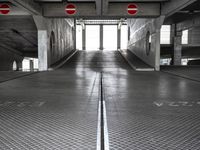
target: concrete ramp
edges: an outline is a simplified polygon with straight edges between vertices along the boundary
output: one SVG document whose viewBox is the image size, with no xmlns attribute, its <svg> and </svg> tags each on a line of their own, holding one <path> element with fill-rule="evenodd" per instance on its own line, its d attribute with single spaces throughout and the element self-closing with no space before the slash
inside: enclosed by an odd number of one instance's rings
<svg viewBox="0 0 200 150">
<path fill-rule="evenodd" d="M 139 58 L 131 52 L 128 50 L 119 50 L 120 53 L 132 68 L 137 71 L 154 71 L 154 68 L 150 66 L 144 62 Z"/>
</svg>

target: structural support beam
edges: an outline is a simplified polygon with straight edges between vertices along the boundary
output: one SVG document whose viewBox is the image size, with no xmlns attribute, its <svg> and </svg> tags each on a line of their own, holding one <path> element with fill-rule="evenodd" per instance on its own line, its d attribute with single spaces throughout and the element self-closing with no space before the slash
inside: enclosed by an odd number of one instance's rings
<svg viewBox="0 0 200 150">
<path fill-rule="evenodd" d="M 133 15 L 129 14 L 127 10 L 127 8 L 130 3 L 125 1 L 126 2 L 111 3 L 110 4 L 108 0 L 97 0 L 96 3 L 92 2 L 76 2 L 72 3 L 76 6 L 76 13 L 71 15 L 66 13 L 65 9 L 67 4 L 69 4 L 67 2 L 59 3 L 44 3 L 43 6 L 43 13 L 45 17 L 78 17 L 82 18 L 93 17 L 100 17 L 98 16 L 105 17 L 124 18 L 143 17 L 159 17 L 161 8 L 160 7 L 160 3 L 154 3 L 156 2 L 150 3 L 136 3 L 138 7 L 138 11 L 137 14 Z"/>
<path fill-rule="evenodd" d="M 103 15 L 102 14 L 102 0 L 96 0 L 96 14 L 99 16 Z"/>
<path fill-rule="evenodd" d="M 75 51 L 76 49 L 76 19 L 74 19 L 74 23 L 73 32 L 73 36 L 74 46 Z"/>
<path fill-rule="evenodd" d="M 42 13 L 42 8 L 39 4 L 34 2 L 34 0 L 9 0 L 9 2 L 10 2 L 17 6 L 18 7 L 23 9 L 32 15 L 41 15 Z"/>
<path fill-rule="evenodd" d="M 101 23 L 100 28 L 100 50 L 101 50 L 105 49 L 103 47 L 103 25 Z"/>
<path fill-rule="evenodd" d="M 33 60 L 29 60 L 30 64 L 30 65 L 29 68 L 30 66 L 30 71 L 34 71 L 34 64 Z"/>
<path fill-rule="evenodd" d="M 39 71 L 47 71 L 49 66 L 48 63 L 48 38 L 47 31 L 45 30 L 39 30 L 38 33 L 38 51 L 39 67 Z"/>
<path fill-rule="evenodd" d="M 128 34 L 128 43 L 130 40 L 130 26 L 127 26 Z"/>
<path fill-rule="evenodd" d="M 39 67 L 39 71 L 47 71 L 49 66 L 49 56 L 48 43 L 48 39 L 47 28 L 45 23 L 45 19 L 41 16 L 33 16 L 35 22 L 38 30 L 38 55 L 39 65 L 38 63 Z"/>
<path fill-rule="evenodd" d="M 107 0 L 102 0 L 102 15 L 106 15 L 108 13 L 109 1 Z"/>
<path fill-rule="evenodd" d="M 82 28 L 82 50 L 86 50 L 86 29 L 84 25 Z"/>
<path fill-rule="evenodd" d="M 173 43 L 174 47 L 173 61 L 173 65 L 181 65 L 182 55 L 182 42 L 181 44 L 182 36 L 182 32 L 180 31 L 178 32 L 176 32 L 176 34 L 174 38 L 174 45 Z"/>
<path fill-rule="evenodd" d="M 173 65 L 181 65 L 182 53 L 182 31 L 178 31 L 177 29 L 177 25 L 176 24 L 172 24 L 171 27 L 171 42 L 173 45 L 173 54 L 172 61 Z"/>
<path fill-rule="evenodd" d="M 199 19 L 200 21 L 200 16 L 194 16 L 193 18 L 193 16 L 189 19 L 184 21 L 177 24 L 177 29 L 176 27 L 177 31 L 185 30 L 193 27 L 197 27 L 200 26 L 200 22 Z"/>
<path fill-rule="evenodd" d="M 121 27 L 122 26 L 118 27 L 117 32 L 117 49 L 121 49 Z"/>
<path fill-rule="evenodd" d="M 193 3 L 198 0 L 171 0 L 167 2 L 166 1 L 163 5 L 162 4 L 161 15 L 165 15 L 166 17 L 170 16 L 184 8 Z"/>
</svg>

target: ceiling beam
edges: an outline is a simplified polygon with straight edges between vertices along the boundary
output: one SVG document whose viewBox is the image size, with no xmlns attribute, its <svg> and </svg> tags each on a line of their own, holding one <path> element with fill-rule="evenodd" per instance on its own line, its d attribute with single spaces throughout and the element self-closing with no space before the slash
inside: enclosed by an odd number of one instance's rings
<svg viewBox="0 0 200 150">
<path fill-rule="evenodd" d="M 123 18 L 127 18 L 146 17 L 156 17 L 160 16 L 160 4 L 158 3 L 136 3 L 138 7 L 138 11 L 137 14 L 133 15 L 128 14 L 127 7 L 129 3 L 128 2 L 122 3 L 107 3 L 107 5 L 104 3 L 103 7 L 108 9 L 106 13 L 104 8 L 103 13 L 100 17 L 106 17 Z M 93 17 L 97 17 L 100 15 L 96 13 L 100 11 L 97 11 L 96 9 L 96 5 L 93 1 L 93 3 L 73 3 L 76 7 L 76 13 L 72 15 L 70 15 L 65 12 L 65 8 L 67 4 L 66 2 L 64 3 L 44 3 L 43 6 L 43 13 L 45 17 L 73 17 L 82 18 Z"/>
<path fill-rule="evenodd" d="M 171 0 L 171 1 L 163 3 L 161 6 L 161 14 L 166 16 L 167 17 L 168 17 L 174 14 L 184 8 L 193 3 L 197 1 L 198 0 Z"/>
<path fill-rule="evenodd" d="M 37 3 L 33 1 L 35 0 L 7 0 L 12 3 L 18 7 L 23 9 L 32 15 L 41 15 L 42 13 L 42 7 Z"/>
<path fill-rule="evenodd" d="M 29 13 L 24 10 L 23 10 L 16 6 L 11 3 L 7 2 L 8 3 L 3 3 L 9 5 L 10 8 L 10 12 L 7 14 L 6 15 L 7 16 L 20 15 L 24 15 L 22 16 L 27 15 L 31 15 Z M 4 14 L 0 14 L 0 16 L 5 16 Z"/>
<path fill-rule="evenodd" d="M 199 22 L 200 18 L 200 17 L 198 14 L 197 16 L 193 16 L 193 17 L 189 19 L 184 21 L 177 24 L 177 30 L 180 31 L 188 29 L 194 27 L 199 27 L 200 25 L 200 20 Z"/>
<path fill-rule="evenodd" d="M 96 0 L 96 12 L 98 16 L 101 16 L 102 14 L 102 0 Z"/>
</svg>

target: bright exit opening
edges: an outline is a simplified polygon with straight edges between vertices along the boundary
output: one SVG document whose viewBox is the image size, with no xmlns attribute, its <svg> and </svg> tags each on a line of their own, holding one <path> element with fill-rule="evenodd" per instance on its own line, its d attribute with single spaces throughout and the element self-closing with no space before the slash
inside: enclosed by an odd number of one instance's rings
<svg viewBox="0 0 200 150">
<path fill-rule="evenodd" d="M 104 50 L 117 50 L 117 25 L 104 25 L 103 28 L 103 46 Z"/>
<path fill-rule="evenodd" d="M 94 50 L 98 50 L 102 49 L 107 51 L 110 50 L 117 50 L 117 49 L 120 44 L 120 48 L 123 49 L 127 49 L 128 39 L 128 28 L 126 24 L 126 21 L 121 24 L 119 22 L 121 21 L 119 20 L 79 20 L 76 26 L 76 48 L 79 50 L 85 50 L 89 51 Z M 118 36 L 118 28 L 122 29 L 121 30 L 121 32 Z"/>
<path fill-rule="evenodd" d="M 98 25 L 86 25 L 86 50 L 90 51 L 93 50 L 99 50 L 100 46 L 100 26 Z"/>
</svg>

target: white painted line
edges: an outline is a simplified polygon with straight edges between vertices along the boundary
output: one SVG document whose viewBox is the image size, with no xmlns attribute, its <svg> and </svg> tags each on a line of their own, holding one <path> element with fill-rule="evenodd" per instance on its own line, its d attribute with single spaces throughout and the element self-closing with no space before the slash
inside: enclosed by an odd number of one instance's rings
<svg viewBox="0 0 200 150">
<path fill-rule="evenodd" d="M 96 148 L 97 150 L 101 150 L 101 101 L 99 101 L 98 106 L 98 118 L 97 131 L 97 143 Z"/>
<path fill-rule="evenodd" d="M 103 112 L 104 116 L 103 115 L 104 119 L 104 147 L 105 145 L 104 150 L 109 150 L 109 141 L 108 130 L 107 121 L 106 108 L 105 101 L 103 101 L 103 106 L 104 114 Z"/>
</svg>

